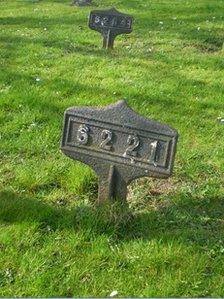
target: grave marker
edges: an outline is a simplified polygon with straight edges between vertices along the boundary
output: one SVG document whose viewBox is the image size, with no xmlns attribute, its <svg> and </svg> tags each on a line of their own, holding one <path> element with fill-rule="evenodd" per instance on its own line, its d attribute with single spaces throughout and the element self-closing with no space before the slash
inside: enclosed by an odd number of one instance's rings
<svg viewBox="0 0 224 299">
<path fill-rule="evenodd" d="M 81 6 L 86 6 L 91 4 L 92 0 L 73 0 L 72 4 L 74 5 Z"/>
<path fill-rule="evenodd" d="M 132 29 L 133 17 L 129 15 L 121 13 L 114 8 L 107 10 L 95 10 L 90 12 L 89 21 L 89 27 L 92 29 L 97 31 L 101 33 L 103 37 L 103 47 L 106 48 L 113 48 L 114 41 L 117 35 L 126 33 L 131 33 Z"/>
<path fill-rule="evenodd" d="M 161 178 L 168 178 L 172 173 L 178 135 L 176 131 L 168 126 L 141 116 L 128 107 L 125 101 L 120 101 L 115 104 L 104 108 L 74 107 L 69 108 L 65 111 L 63 132 L 61 145 L 61 149 L 63 153 L 71 158 L 87 164 L 93 168 L 99 177 L 98 201 L 102 202 L 116 198 L 125 200 L 127 193 L 127 185 L 133 180 L 140 177 L 147 176 Z"/>
</svg>

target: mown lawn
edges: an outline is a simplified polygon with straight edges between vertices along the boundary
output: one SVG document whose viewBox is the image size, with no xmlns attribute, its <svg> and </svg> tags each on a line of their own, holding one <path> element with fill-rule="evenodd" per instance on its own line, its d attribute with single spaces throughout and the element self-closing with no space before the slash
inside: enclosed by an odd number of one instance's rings
<svg viewBox="0 0 224 299">
<path fill-rule="evenodd" d="M 95 0 L 91 7 L 70 7 L 70 0 L 0 0 L 0 189 L 0 297 L 24 296 L 107 297 L 116 289 L 119 297 L 208 296 L 224 296 L 224 122 L 224 16 L 224 0 L 180 0 L 138 0 Z M 69 159 L 59 151 L 64 109 L 77 105 L 104 106 L 125 98 L 129 105 L 140 114 L 168 124 L 177 129 L 180 135 L 173 177 L 169 180 L 141 179 L 130 186 L 128 210 L 115 205 L 110 208 L 95 208 L 94 204 L 97 194 L 97 180 L 94 174 L 88 167 Z M 92 8 L 107 8 L 112 6 L 135 17 L 134 33 L 117 37 L 113 52 L 101 49 L 102 37 L 87 27 L 87 17 Z"/>
</svg>

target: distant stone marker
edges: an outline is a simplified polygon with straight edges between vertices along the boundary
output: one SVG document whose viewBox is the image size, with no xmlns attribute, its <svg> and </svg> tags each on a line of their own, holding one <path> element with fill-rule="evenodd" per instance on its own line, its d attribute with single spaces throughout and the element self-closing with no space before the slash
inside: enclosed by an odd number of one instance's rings
<svg viewBox="0 0 224 299">
<path fill-rule="evenodd" d="M 92 0 L 73 0 L 72 4 L 74 5 L 81 6 L 86 6 L 91 4 Z"/>
<path fill-rule="evenodd" d="M 101 33 L 103 37 L 103 47 L 106 48 L 113 48 L 114 41 L 117 35 L 126 33 L 131 33 L 132 29 L 133 17 L 129 15 L 121 13 L 114 8 L 107 10 L 95 10 L 90 12 L 89 21 L 89 27 L 92 29 L 97 31 Z"/>
<path fill-rule="evenodd" d="M 104 108 L 78 107 L 74 107 L 68 108 L 65 112 L 63 133 L 61 145 L 61 149 L 63 153 L 73 159 L 78 160 L 91 166 L 95 171 L 99 178 L 98 201 L 102 202 L 114 199 L 121 199 L 125 200 L 127 195 L 127 185 L 133 180 L 139 177 L 147 176 L 161 178 L 168 178 L 172 173 L 178 135 L 176 131 L 168 126 L 143 117 L 134 112 L 124 101 L 120 101 L 115 104 Z"/>
</svg>

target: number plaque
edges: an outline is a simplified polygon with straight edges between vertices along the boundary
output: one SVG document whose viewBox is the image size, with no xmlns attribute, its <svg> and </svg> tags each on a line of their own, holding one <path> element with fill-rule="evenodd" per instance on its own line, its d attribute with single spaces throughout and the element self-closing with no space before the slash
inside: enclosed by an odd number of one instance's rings
<svg viewBox="0 0 224 299">
<path fill-rule="evenodd" d="M 95 10 L 90 12 L 89 21 L 89 27 L 92 29 L 97 31 L 101 33 L 103 37 L 103 47 L 106 48 L 113 48 L 114 41 L 117 35 L 125 33 L 131 33 L 132 29 L 133 17 L 129 15 L 121 13 L 114 8 L 113 8 L 109 10 Z"/>
<path fill-rule="evenodd" d="M 63 133 L 61 145 L 61 149 L 65 155 L 89 165 L 94 169 L 99 178 L 98 201 L 101 202 L 113 199 L 126 199 L 127 191 L 127 185 L 133 180 L 139 177 L 146 176 L 165 178 L 169 177 L 172 173 L 178 135 L 176 131 L 168 126 L 140 116 L 127 106 L 126 101 L 120 101 L 115 104 L 102 108 L 76 107 L 68 108 L 65 113 Z"/>
</svg>

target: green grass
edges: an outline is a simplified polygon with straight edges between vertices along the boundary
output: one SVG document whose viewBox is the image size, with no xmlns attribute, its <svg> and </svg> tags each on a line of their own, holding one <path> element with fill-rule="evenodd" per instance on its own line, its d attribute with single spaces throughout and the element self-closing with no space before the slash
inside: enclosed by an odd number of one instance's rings
<svg viewBox="0 0 224 299">
<path fill-rule="evenodd" d="M 118 297 L 134 296 L 161 297 L 165 296 L 224 297 L 224 126 L 218 118 L 224 118 L 224 31 L 223 0 L 173 1 L 96 0 L 92 7 L 73 8 L 68 0 L 0 0 L 0 155 L 0 297 L 25 296 L 108 297 L 113 290 L 118 290 Z M 116 206 L 100 208 L 93 207 L 97 192 L 97 177 L 88 167 L 69 159 L 59 151 L 64 109 L 80 105 L 105 106 L 120 99 L 126 99 L 129 105 L 140 114 L 167 123 L 178 130 L 180 135 L 173 177 L 168 180 L 142 179 L 130 185 L 129 208 Z M 99 33 L 89 30 L 87 26 L 87 18 L 90 8 L 104 8 L 114 6 L 121 11 L 129 13 L 135 17 L 134 33 L 117 37 L 113 51 L 106 51 L 101 48 L 102 39 Z"/>
</svg>

